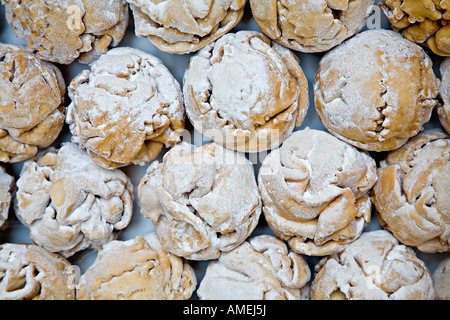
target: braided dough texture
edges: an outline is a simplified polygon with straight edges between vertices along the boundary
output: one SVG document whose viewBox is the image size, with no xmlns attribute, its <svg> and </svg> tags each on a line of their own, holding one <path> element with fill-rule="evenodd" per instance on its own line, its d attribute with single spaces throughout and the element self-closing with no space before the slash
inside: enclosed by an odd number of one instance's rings
<svg viewBox="0 0 450 320">
<path fill-rule="evenodd" d="M 367 151 L 388 151 L 397 149 L 411 137 L 423 130 L 423 125 L 429 121 L 433 109 L 437 104 L 439 81 L 435 76 L 432 67 L 432 61 L 421 47 L 405 39 L 395 32 L 387 30 L 369 30 L 355 36 L 326 54 L 320 62 L 314 86 L 316 110 L 321 121 L 330 132 L 346 142 Z"/>
<path fill-rule="evenodd" d="M 65 92 L 65 82 L 59 69 L 52 64 L 41 60 L 36 56 L 15 45 L 4 44 L 0 43 L 0 162 L 19 162 L 31 158 L 37 153 L 39 148 L 47 147 L 57 138 L 64 124 L 65 112 L 63 105 Z"/>
<path fill-rule="evenodd" d="M 433 280 L 436 297 L 436 300 L 450 300 L 450 257 L 441 261 L 433 273 Z"/>
<path fill-rule="evenodd" d="M 3 166 L 0 166 L 0 231 L 5 230 L 8 224 L 7 219 L 8 219 L 11 202 L 12 196 L 12 192 L 15 186 L 14 181 L 14 177 L 8 174 Z"/>
<path fill-rule="evenodd" d="M 437 110 L 439 117 L 441 123 L 445 130 L 450 134 L 450 58 L 446 58 L 441 64 L 440 68 L 441 78 L 440 94 L 443 104 L 438 105 Z"/>
<path fill-rule="evenodd" d="M 243 16 L 246 0 L 138 0 L 127 0 L 130 4 L 134 18 L 136 35 L 140 37 L 146 37 L 158 48 L 163 51 L 176 54 L 184 54 L 197 51 L 218 39 L 228 32 L 240 22 Z"/>
<path fill-rule="evenodd" d="M 300 126 L 308 110 L 308 83 L 296 57 L 293 53 L 260 33 L 252 31 L 240 31 L 236 33 L 230 33 L 204 48 L 191 58 L 185 74 L 183 89 L 187 114 L 196 129 L 211 140 L 230 149 L 246 152 L 258 152 L 277 147 L 293 130 L 295 126 Z"/>
</svg>

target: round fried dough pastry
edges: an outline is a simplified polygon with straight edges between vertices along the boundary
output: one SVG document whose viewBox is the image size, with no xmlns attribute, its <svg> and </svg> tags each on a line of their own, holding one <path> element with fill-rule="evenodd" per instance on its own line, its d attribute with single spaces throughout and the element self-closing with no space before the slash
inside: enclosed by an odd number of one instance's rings
<svg viewBox="0 0 450 320">
<path fill-rule="evenodd" d="M 106 168 L 114 168 L 126 166 L 132 164 L 144 165 L 158 156 L 164 146 L 169 147 L 180 141 L 181 131 L 184 127 L 185 116 L 180 85 L 158 58 L 137 49 L 122 47 L 112 49 L 102 56 L 92 65 L 90 70 L 85 70 L 72 80 L 69 89 L 69 95 L 72 101 L 68 108 L 66 120 L 73 135 L 72 140 L 87 150 L 94 161 Z"/>
<path fill-rule="evenodd" d="M 445 130 L 450 134 L 450 58 L 446 58 L 441 64 L 440 68 L 441 78 L 440 94 L 443 104 L 439 104 L 437 108 L 437 112 L 441 123 Z"/>
<path fill-rule="evenodd" d="M 136 35 L 140 37 L 146 37 L 158 48 L 163 51 L 176 54 L 184 54 L 194 52 L 213 42 L 228 32 L 240 22 L 243 16 L 246 0 L 155 0 L 127 0 L 130 4 L 134 18 Z"/>
<path fill-rule="evenodd" d="M 326 257 L 315 266 L 317 272 L 311 286 L 311 300 L 433 300 L 435 296 L 431 275 L 424 262 L 417 258 L 413 249 L 401 244 L 388 232 L 383 230 L 362 233 L 360 238 L 351 244 L 343 251 L 335 255 Z"/>
<path fill-rule="evenodd" d="M 283 241 L 268 235 L 260 235 L 249 239 L 231 251 L 222 253 L 218 260 L 211 261 L 207 267 L 205 275 L 201 282 L 197 293 L 201 300 L 307 300 L 309 296 L 309 282 L 311 274 L 309 266 L 302 256 L 289 250 Z"/>
<path fill-rule="evenodd" d="M 210 139 L 228 148 L 244 152 L 257 152 L 275 148 L 292 132 L 295 126 L 300 126 L 308 110 L 308 83 L 296 57 L 293 53 L 260 33 L 252 31 L 241 31 L 233 34 L 229 33 L 201 50 L 191 59 L 185 74 L 183 88 L 187 114 L 196 129 Z"/>
<path fill-rule="evenodd" d="M 75 290 L 71 281 L 70 277 L 73 272 L 73 267 L 69 261 L 54 253 L 49 252 L 43 248 L 35 245 L 27 244 L 18 244 L 6 243 L 0 245 L 0 300 L 75 300 Z"/>
<path fill-rule="evenodd" d="M 316 109 L 320 119 L 325 127 L 333 134 L 344 141 L 364 150 L 375 151 L 388 151 L 397 149 L 422 130 L 424 123 L 428 122 L 437 103 L 439 80 L 435 77 L 432 67 L 432 61 L 421 47 L 405 39 L 396 32 L 387 30 L 369 30 L 355 36 L 326 54 L 320 62 L 314 86 Z"/>
<path fill-rule="evenodd" d="M 64 124 L 65 113 L 63 105 L 65 92 L 65 82 L 59 69 L 52 64 L 41 60 L 36 56 L 15 45 L 4 44 L 0 43 L 0 162 L 19 162 L 31 158 L 37 153 L 39 148 L 43 148 L 52 144 L 59 134 Z"/>
<path fill-rule="evenodd" d="M 14 178 L 6 172 L 4 167 L 0 165 L 0 231 L 4 230 L 7 226 L 7 219 L 8 219 L 12 196 L 12 191 L 14 187 Z"/>
<path fill-rule="evenodd" d="M 332 254 L 342 250 L 361 235 L 364 227 L 370 220 L 372 204 L 368 193 L 376 181 L 376 163 L 369 155 L 343 142 L 326 132 L 308 129 L 293 132 L 280 148 L 273 150 L 264 160 L 258 175 L 258 184 L 263 203 L 263 210 L 266 221 L 277 236 L 286 241 L 294 251 L 303 254 L 317 256 Z"/>
<path fill-rule="evenodd" d="M 278 42 L 284 46 L 297 51 L 310 53 L 313 52 L 324 52 L 338 45 L 361 30 L 364 26 L 371 7 L 374 3 L 374 0 L 286 0 L 250 0 L 251 8 L 254 18 L 264 34 L 273 40 Z"/>
<path fill-rule="evenodd" d="M 41 59 L 62 64 L 69 64 L 77 59 L 82 63 L 90 63 L 107 51 L 109 47 L 117 46 L 125 34 L 128 23 L 128 3 L 124 0 L 0 0 L 6 7 L 6 17 L 14 32 L 17 37 L 27 41 L 27 46 L 30 51 L 36 53 Z"/>
<path fill-rule="evenodd" d="M 400 149 L 390 152 L 380 164 L 378 171 L 378 180 L 373 189 L 373 201 L 383 227 L 392 232 L 397 239 L 407 245 L 416 247 L 421 251 L 431 253 L 449 251 L 450 247 L 450 192 L 450 137 L 442 131 L 435 129 L 425 131 L 413 138 Z"/>
<path fill-rule="evenodd" d="M 162 163 L 155 161 L 150 165 L 139 186 L 139 198 L 143 216 L 151 219 L 156 227 L 156 231 L 164 249 L 178 256 L 194 260 L 216 259 L 223 252 L 232 250 L 244 241 L 254 229 L 258 223 L 261 211 L 261 202 L 252 164 L 243 154 L 234 152 L 214 143 L 210 143 L 200 147 L 196 147 L 183 143 L 176 146 L 166 153 Z"/>
<path fill-rule="evenodd" d="M 96 165 L 86 153 L 73 143 L 66 143 L 58 150 L 51 148 L 31 159 L 25 162 L 23 169 L 17 182 L 16 214 L 20 221 L 30 228 L 30 237 L 34 243 L 43 247 L 52 252 L 60 253 L 63 257 L 68 257 L 81 250 L 88 248 L 97 248 L 115 238 L 118 231 L 126 227 L 130 221 L 133 209 L 133 187 L 128 177 L 120 169 L 109 170 Z"/>
<path fill-rule="evenodd" d="M 450 2 L 446 0 L 383 0 L 380 6 L 390 22 L 393 30 L 401 31 L 404 37 L 409 40 L 427 47 L 431 49 L 435 54 L 443 56 L 450 56 Z"/>
<path fill-rule="evenodd" d="M 79 284 L 77 288 L 77 300 L 186 300 L 190 298 L 196 287 L 196 277 L 193 269 L 186 260 L 169 253 L 163 249 L 155 233 L 151 233 L 125 241 L 112 241 L 104 246 L 93 263 L 80 278 Z"/>
<path fill-rule="evenodd" d="M 436 300 L 450 300 L 450 257 L 441 261 L 433 273 L 433 280 L 436 298 Z"/>
</svg>

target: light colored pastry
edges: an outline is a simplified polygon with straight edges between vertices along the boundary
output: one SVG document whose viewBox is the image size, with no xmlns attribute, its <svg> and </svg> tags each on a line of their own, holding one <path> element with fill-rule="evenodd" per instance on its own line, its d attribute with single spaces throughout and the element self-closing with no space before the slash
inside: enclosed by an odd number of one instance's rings
<svg viewBox="0 0 450 320">
<path fill-rule="evenodd" d="M 121 47 L 112 49 L 102 56 L 92 64 L 90 70 L 85 70 L 72 80 L 69 89 L 69 95 L 72 101 L 68 108 L 66 120 L 73 136 L 72 140 L 87 150 L 94 161 L 106 168 L 114 168 L 126 166 L 132 164 L 144 165 L 158 156 L 164 146 L 169 147 L 179 142 L 185 116 L 182 95 L 180 85 L 158 58 L 134 48 Z"/>
<path fill-rule="evenodd" d="M 421 47 L 405 39 L 396 32 L 388 30 L 369 30 L 355 36 L 327 53 L 320 62 L 314 86 L 316 111 L 325 128 L 339 138 L 361 149 L 372 151 L 388 151 L 397 149 L 422 130 L 425 123 L 429 121 L 433 109 L 437 103 L 439 80 L 435 77 L 432 67 L 432 61 Z"/>
<path fill-rule="evenodd" d="M 324 52 L 338 45 L 361 30 L 364 26 L 374 0 L 289 0 L 276 0 L 272 1 L 262 0 L 250 0 L 252 14 L 263 33 L 273 40 L 278 42 L 284 46 L 297 51 L 310 53 L 313 52 Z"/>
<path fill-rule="evenodd" d="M 59 253 L 65 257 L 87 248 L 98 248 L 115 238 L 118 231 L 123 229 L 129 224 L 133 209 L 133 187 L 128 177 L 120 169 L 109 170 L 96 165 L 86 153 L 73 143 L 66 143 L 58 150 L 51 148 L 25 163 L 17 183 L 16 214 L 20 221 L 30 228 L 30 238 L 34 243 L 43 247 L 52 252 Z"/>
<path fill-rule="evenodd" d="M 138 236 L 134 239 L 126 241 L 113 241 L 105 245 L 92 265 L 81 275 L 77 290 L 77 300 L 188 300 L 196 288 L 196 277 L 193 269 L 186 260 L 169 253 L 163 249 L 155 233 L 150 233 L 143 237 Z"/>
<path fill-rule="evenodd" d="M 12 27 L 16 37 L 27 41 L 27 46 L 30 51 L 36 53 L 41 59 L 62 64 L 69 64 L 76 60 L 82 63 L 91 63 L 110 48 L 118 45 L 125 33 L 128 25 L 128 3 L 124 0 L 59 0 L 55 1 L 39 0 L 1 0 L 6 9 L 6 19 Z"/>
<path fill-rule="evenodd" d="M 335 255 L 324 258 L 316 266 L 316 274 L 311 286 L 311 300 L 433 300 L 435 296 L 431 275 L 424 262 L 417 258 L 413 249 L 401 244 L 388 232 L 383 230 L 362 233 L 360 238 L 351 244 L 343 251 Z"/>
<path fill-rule="evenodd" d="M 31 158 L 37 153 L 39 148 L 43 148 L 52 144 L 59 134 L 64 124 L 65 113 L 63 105 L 65 92 L 65 82 L 59 69 L 52 64 L 41 60 L 36 56 L 15 45 L 4 44 L 0 43 L 0 162 L 18 162 Z"/>
<path fill-rule="evenodd" d="M 207 267 L 205 275 L 201 282 L 197 292 L 200 299 L 205 300 L 307 300 L 309 296 L 309 282 L 311 274 L 309 266 L 302 256 L 289 250 L 283 241 L 268 235 L 260 235 L 249 239 L 233 250 L 221 254 L 218 260 L 211 261 Z"/>
<path fill-rule="evenodd" d="M 75 300 L 75 290 L 72 285 L 70 277 L 73 273 L 73 267 L 70 262 L 58 255 L 50 252 L 38 246 L 29 244 L 18 244 L 6 243 L 0 245 L 0 300 Z"/>
<path fill-rule="evenodd" d="M 450 58 L 446 58 L 441 64 L 440 69 L 441 77 L 440 96 L 444 104 L 439 104 L 437 108 L 437 112 L 441 123 L 445 130 L 450 134 Z"/>
<path fill-rule="evenodd" d="M 392 30 L 401 31 L 403 36 L 407 39 L 427 47 L 431 49 L 435 54 L 443 56 L 450 56 L 450 6 L 448 0 L 423 0 L 419 1 L 415 0 L 383 0 L 380 6 L 391 24 Z"/>
<path fill-rule="evenodd" d="M 146 37 L 158 48 L 163 51 L 176 54 L 184 54 L 196 51 L 216 40 L 228 32 L 240 22 L 243 16 L 246 0 L 168 0 L 164 1 L 156 0 L 127 0 L 133 12 L 136 35 L 140 37 Z"/>
<path fill-rule="evenodd" d="M 380 164 L 378 171 L 378 180 L 373 189 L 373 201 L 383 227 L 392 232 L 397 239 L 407 245 L 417 247 L 420 251 L 432 253 L 450 251 L 450 219 L 448 215 L 450 211 L 450 161 L 449 157 L 450 147 L 450 137 L 445 132 L 435 129 L 425 131 L 413 138 L 401 148 L 388 154 Z"/>
<path fill-rule="evenodd" d="M 174 254 L 188 259 L 197 260 L 217 259 L 221 253 L 232 250 L 244 241 L 254 229 L 258 223 L 261 211 L 261 202 L 252 164 L 243 154 L 234 152 L 214 143 L 210 143 L 200 147 L 195 147 L 184 142 L 166 153 L 162 163 L 156 161 L 152 162 L 140 183 L 138 191 L 143 216 L 152 220 L 164 249 Z"/>
<path fill-rule="evenodd" d="M 264 218 L 277 236 L 286 241 L 294 251 L 303 254 L 317 256 L 332 254 L 341 251 L 360 236 L 366 224 L 370 221 L 372 204 L 368 193 L 376 181 L 376 163 L 369 155 L 343 142 L 326 132 L 307 128 L 293 133 L 280 148 L 274 150 L 264 159 L 258 175 L 258 184 L 263 203 Z"/>
<path fill-rule="evenodd" d="M 12 196 L 12 190 L 14 187 L 14 178 L 6 172 L 4 167 L 0 165 L 0 231 L 4 230 L 7 226 L 7 219 L 8 219 Z"/>
<path fill-rule="evenodd" d="M 450 300 L 450 257 L 442 260 L 441 261 L 433 273 L 433 280 L 436 298 L 438 300 Z"/>
<path fill-rule="evenodd" d="M 183 89 L 187 114 L 196 129 L 206 137 L 228 148 L 244 152 L 257 152 L 275 148 L 293 131 L 294 127 L 301 125 L 308 108 L 308 83 L 296 57 L 293 53 L 260 33 L 252 31 L 240 31 L 236 33 L 230 33 L 204 48 L 191 58 L 185 74 Z"/>
</svg>

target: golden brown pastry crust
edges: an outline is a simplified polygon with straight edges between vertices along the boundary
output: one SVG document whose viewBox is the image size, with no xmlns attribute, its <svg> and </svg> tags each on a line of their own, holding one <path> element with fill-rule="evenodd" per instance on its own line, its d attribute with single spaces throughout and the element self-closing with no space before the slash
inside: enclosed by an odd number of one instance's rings
<svg viewBox="0 0 450 320">
<path fill-rule="evenodd" d="M 3 166 L 0 166 L 0 231 L 5 230 L 8 224 L 7 218 L 8 219 L 12 196 L 12 192 L 14 187 L 14 177 L 8 174 Z"/>
<path fill-rule="evenodd" d="M 136 35 L 140 37 L 146 37 L 158 48 L 163 51 L 176 54 L 183 54 L 195 52 L 218 39 L 228 32 L 240 22 L 243 16 L 246 0 L 167 0 L 163 1 L 157 0 L 127 0 L 130 4 L 134 17 Z"/>
<path fill-rule="evenodd" d="M 113 241 L 104 246 L 93 263 L 80 278 L 79 284 L 77 288 L 77 300 L 186 300 L 190 298 L 196 287 L 196 277 L 193 269 L 186 260 L 169 253 L 164 250 L 158 240 L 156 234 L 152 233 L 126 241 Z"/>
<path fill-rule="evenodd" d="M 375 0 L 296 0 L 292 1 L 282 0 L 250 0 L 251 7 L 254 18 L 264 34 L 273 40 L 293 50 L 304 52 L 323 52 L 333 48 L 358 32 L 364 27 L 370 8 L 373 4 Z"/>
<path fill-rule="evenodd" d="M 272 41 L 261 33 L 250 31 L 240 31 L 233 34 L 229 33 L 201 50 L 191 59 L 185 74 L 183 90 L 186 104 L 186 113 L 197 130 L 210 139 L 230 149 L 246 152 L 258 152 L 277 147 L 293 130 L 295 126 L 300 126 L 308 110 L 308 83 L 296 57 L 291 51 Z"/>
<path fill-rule="evenodd" d="M 376 162 L 366 153 L 360 151 L 325 132 L 307 128 L 293 133 L 279 149 L 273 150 L 264 160 L 258 175 L 258 184 L 263 203 L 263 210 L 265 218 L 272 230 L 281 238 L 287 241 L 291 248 L 298 253 L 317 256 L 331 254 L 341 251 L 350 243 L 356 240 L 361 234 L 365 225 L 370 221 L 372 203 L 369 196 L 369 191 L 376 182 Z"/>
<path fill-rule="evenodd" d="M 373 189 L 373 201 L 383 227 L 392 232 L 396 238 L 404 244 L 416 247 L 421 251 L 428 252 L 442 252 L 450 250 L 450 221 L 448 214 L 450 207 L 449 191 L 450 187 L 450 138 L 445 132 L 435 129 L 425 131 L 413 138 L 400 149 L 390 152 L 380 164 L 378 171 L 378 180 Z"/>
<path fill-rule="evenodd" d="M 395 32 L 387 30 L 369 30 L 355 36 L 326 54 L 321 60 L 314 85 L 316 110 L 323 124 L 330 132 L 346 142 L 364 150 L 375 151 L 387 151 L 397 149 L 422 130 L 424 123 L 429 121 L 433 109 L 437 103 L 439 80 L 435 77 L 432 67 L 432 61 L 421 47 L 405 39 Z"/>
<path fill-rule="evenodd" d="M 28 49 L 38 55 L 41 59 L 62 64 L 69 64 L 77 59 L 82 63 L 90 63 L 107 51 L 109 47 L 114 47 L 120 42 L 126 31 L 128 23 L 128 3 L 124 0 L 111 1 L 107 0 L 60 0 L 56 1 L 40 0 L 0 0 L 6 7 L 6 16 L 8 23 L 12 25 L 14 33 L 18 38 L 26 40 Z"/>
<path fill-rule="evenodd" d="M 184 125 L 185 117 L 182 94 L 180 85 L 159 59 L 138 49 L 123 47 L 112 49 L 102 56 L 92 65 L 90 70 L 85 70 L 72 80 L 69 89 L 69 95 L 72 101 L 68 108 L 66 120 L 73 135 L 72 140 L 87 150 L 93 160 L 103 167 L 110 168 L 122 167 L 132 164 L 144 165 L 158 156 L 164 146 L 170 147 L 179 142 Z"/>
<path fill-rule="evenodd" d="M 438 104 L 437 111 L 440 121 L 446 132 L 450 134 L 450 58 L 446 58 L 441 64 L 440 69 L 441 77 L 440 94 L 443 104 Z"/>
<path fill-rule="evenodd" d="M 72 266 L 70 262 L 58 255 L 50 252 L 36 245 L 4 243 L 0 245 L 0 300 L 27 300 L 31 299 L 38 300 L 75 300 L 75 290 L 71 285 L 70 278 Z"/>
<path fill-rule="evenodd" d="M 441 261 L 433 273 L 433 280 L 436 297 L 436 300 L 450 300 L 450 257 Z"/>
<path fill-rule="evenodd" d="M 311 300 L 424 300 L 433 300 L 435 296 L 431 275 L 424 262 L 419 259 L 411 248 L 400 244 L 390 233 L 384 230 L 363 233 L 360 238 L 351 244 L 343 251 L 335 255 L 326 257 L 316 265 L 316 274 L 311 286 Z"/>
<path fill-rule="evenodd" d="M 65 82 L 59 69 L 51 63 L 46 62 L 17 46 L 0 43 L 0 162 L 18 162 L 31 158 L 37 153 L 39 148 L 47 147 L 57 138 L 64 124 L 65 112 L 63 105 L 65 92 Z"/>
<path fill-rule="evenodd" d="M 401 31 L 404 37 L 409 40 L 427 47 L 431 49 L 436 54 L 443 56 L 450 56 L 450 5 L 448 0 L 423 0 L 419 1 L 415 0 L 383 0 L 380 6 L 390 22 L 393 30 Z"/>
<path fill-rule="evenodd" d="M 176 146 L 166 153 L 162 163 L 154 161 L 149 167 L 139 186 L 139 198 L 141 205 L 141 213 L 147 218 L 152 219 L 158 235 L 164 249 L 179 256 L 194 260 L 217 259 L 221 252 L 232 250 L 245 240 L 255 228 L 258 223 L 261 211 L 261 202 L 252 164 L 243 154 L 234 152 L 214 143 L 210 143 L 200 147 L 193 147 L 185 142 Z"/>
</svg>

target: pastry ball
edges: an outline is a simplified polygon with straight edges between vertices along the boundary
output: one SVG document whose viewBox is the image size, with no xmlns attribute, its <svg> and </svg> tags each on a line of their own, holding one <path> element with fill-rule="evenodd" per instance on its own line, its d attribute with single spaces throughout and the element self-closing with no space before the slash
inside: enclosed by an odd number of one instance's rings
<svg viewBox="0 0 450 320">
<path fill-rule="evenodd" d="M 124 36 L 128 23 L 128 3 L 124 0 L 55 0 L 51 1 L 43 0 L 0 0 L 6 7 L 6 20 L 11 24 L 16 37 L 27 41 L 27 46 L 29 50 L 35 53 L 44 60 L 63 64 L 69 64 L 76 60 L 82 63 L 89 63 L 93 61 L 99 56 L 107 51 L 109 47 L 116 46 Z"/>
<path fill-rule="evenodd" d="M 350 245 L 343 251 L 335 255 L 326 257 L 316 266 L 317 272 L 311 286 L 311 300 L 433 300 L 435 296 L 431 275 L 424 262 L 417 258 L 413 249 L 401 244 L 388 232 L 383 230 L 363 233 L 360 238 Z"/>
<path fill-rule="evenodd" d="M 201 282 L 197 293 L 201 300 L 307 300 L 309 296 L 309 282 L 311 274 L 309 266 L 302 256 L 289 250 L 283 241 L 268 235 L 259 235 L 251 238 L 233 250 L 221 254 L 218 260 L 211 261 L 207 267 L 205 275 Z"/>
<path fill-rule="evenodd" d="M 49 252 L 43 248 L 35 245 L 27 244 L 18 244 L 6 243 L 0 245 L 0 300 L 75 300 L 75 291 L 71 277 L 74 271 L 74 266 L 68 261 L 59 255 Z"/>
<path fill-rule="evenodd" d="M 286 241 L 295 252 L 315 256 L 323 256 L 341 251 L 360 236 L 366 224 L 370 221 L 372 205 L 369 192 L 376 181 L 376 163 L 369 155 L 343 142 L 326 132 L 308 129 L 293 132 L 280 148 L 274 150 L 264 159 L 258 175 L 258 184 L 263 203 L 264 218 L 276 235 Z"/>
<path fill-rule="evenodd" d="M 243 16 L 246 0 L 168 0 L 164 1 L 156 0 L 127 0 L 130 4 L 134 16 L 135 32 L 138 37 L 146 37 L 158 48 L 163 51 L 176 54 L 184 54 L 197 51 L 219 38 L 228 32 L 240 22 Z"/>
<path fill-rule="evenodd" d="M 296 57 L 293 53 L 260 33 L 252 31 L 242 31 L 235 33 L 230 33 L 204 48 L 191 58 L 185 74 L 183 88 L 187 114 L 196 129 L 208 138 L 230 149 L 246 152 L 257 152 L 275 148 L 293 131 L 294 127 L 301 125 L 308 108 L 308 83 Z"/>
<path fill-rule="evenodd" d="M 373 200 L 382 225 L 388 230 L 392 232 L 397 239 L 407 245 L 417 247 L 420 251 L 432 253 L 450 251 L 450 223 L 448 216 L 450 209 L 450 161 L 449 157 L 450 149 L 450 136 L 441 131 L 435 130 L 425 131 L 413 138 L 401 148 L 388 154 L 380 164 L 378 171 L 378 180 L 373 189 Z"/>
<path fill-rule="evenodd" d="M 450 258 L 445 258 L 447 259 L 442 260 L 434 271 L 432 276 L 433 280 L 436 297 L 437 300 L 450 300 Z"/>
<path fill-rule="evenodd" d="M 65 92 L 65 82 L 59 69 L 55 66 L 22 49 L 18 46 L 0 43 L 0 162 L 19 162 L 31 158 L 37 153 L 38 149 L 46 147 L 53 143 L 59 134 L 64 124 L 65 112 L 63 104 Z"/>
<path fill-rule="evenodd" d="M 99 253 L 95 261 L 81 276 L 77 289 L 77 300 L 188 300 L 196 288 L 196 277 L 193 269 L 186 260 L 169 253 L 162 248 L 156 234 L 150 233 L 143 237 L 139 236 L 127 241 L 113 241 L 105 245 Z"/>
<path fill-rule="evenodd" d="M 106 168 L 114 168 L 126 166 L 131 164 L 144 165 L 158 156 L 164 146 L 169 147 L 179 142 L 181 133 L 184 128 L 185 113 L 180 85 L 158 58 L 137 49 L 123 47 L 112 49 L 92 64 L 90 70 L 85 70 L 72 80 L 69 87 L 69 95 L 72 101 L 68 108 L 66 122 L 68 123 L 73 136 L 72 141 L 78 143 L 81 147 L 86 149 L 95 162 Z"/>
<path fill-rule="evenodd" d="M 354 1 L 346 0 L 275 0 L 271 1 L 263 0 L 250 0 L 252 13 L 258 25 L 264 33 L 273 40 L 278 42 L 284 46 L 294 50 L 308 53 L 326 51 L 338 45 L 348 38 L 352 36 L 363 28 L 371 7 L 374 3 L 374 0 L 358 0 Z"/>
<path fill-rule="evenodd" d="M 390 151 L 398 148 L 422 130 L 424 123 L 428 122 L 437 103 L 439 80 L 435 77 L 432 67 L 432 61 L 421 47 L 405 39 L 396 32 L 387 30 L 369 30 L 355 36 L 326 54 L 320 62 L 314 86 L 316 109 L 319 117 L 326 129 L 339 138 L 359 148 L 370 151 Z"/>
<path fill-rule="evenodd" d="M 450 134 L 450 58 L 446 58 L 441 64 L 440 69 L 441 76 L 440 97 L 442 98 L 443 104 L 438 105 L 437 110 L 439 117 L 441 123 L 445 130 Z"/>
<path fill-rule="evenodd" d="M 234 152 L 214 143 L 210 143 L 200 147 L 194 147 L 184 142 L 176 146 L 166 153 L 162 162 L 154 161 L 149 167 L 139 186 L 139 199 L 143 216 L 152 220 L 164 249 L 176 255 L 194 260 L 217 259 L 221 253 L 234 249 L 246 239 L 254 229 L 258 223 L 261 211 L 261 202 L 252 164 L 243 154 Z"/>
<path fill-rule="evenodd" d="M 14 178 L 6 172 L 4 167 L 0 165 L 0 231 L 4 230 L 7 226 L 7 219 L 8 219 L 12 196 L 12 191 L 14 187 Z"/>
<path fill-rule="evenodd" d="M 401 31 L 403 36 L 409 40 L 430 48 L 434 53 L 443 56 L 450 56 L 450 14 L 448 0 L 383 0 L 380 6 L 390 22 L 393 30 Z"/>
<path fill-rule="evenodd" d="M 96 165 L 86 153 L 73 143 L 66 143 L 58 150 L 51 148 L 25 163 L 17 183 L 16 214 L 20 221 L 30 228 L 30 238 L 34 243 L 43 247 L 52 252 L 59 253 L 65 257 L 87 248 L 97 248 L 115 238 L 118 231 L 123 229 L 129 224 L 133 210 L 133 187 L 128 177 L 120 169 L 109 170 Z"/>
</svg>

